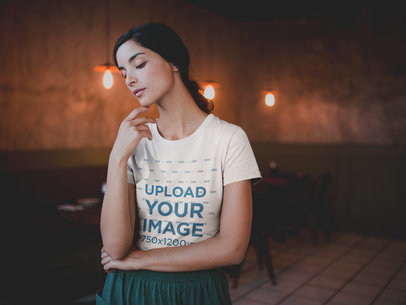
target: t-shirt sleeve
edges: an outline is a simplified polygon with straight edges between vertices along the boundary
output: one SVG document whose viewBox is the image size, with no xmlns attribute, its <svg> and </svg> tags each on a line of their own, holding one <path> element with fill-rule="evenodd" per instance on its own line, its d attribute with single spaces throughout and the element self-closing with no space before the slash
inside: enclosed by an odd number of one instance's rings
<svg viewBox="0 0 406 305">
<path fill-rule="evenodd" d="M 128 159 L 127 166 L 127 180 L 129 184 L 136 184 L 135 179 L 134 161 L 133 156 L 132 156 Z"/>
<path fill-rule="evenodd" d="M 232 135 L 227 148 L 223 175 L 224 181 L 224 185 L 239 181 L 246 180 L 251 180 L 254 184 L 262 179 L 253 151 L 248 138 L 246 134 L 241 127 L 237 127 L 236 131 Z"/>
</svg>

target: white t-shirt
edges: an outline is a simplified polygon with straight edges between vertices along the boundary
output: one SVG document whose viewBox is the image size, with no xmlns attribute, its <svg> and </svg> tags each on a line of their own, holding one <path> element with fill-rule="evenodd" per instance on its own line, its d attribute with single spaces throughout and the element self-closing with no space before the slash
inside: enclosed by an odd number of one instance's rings
<svg viewBox="0 0 406 305">
<path fill-rule="evenodd" d="M 166 140 L 159 134 L 156 124 L 149 124 L 153 137 L 151 141 L 145 138 L 141 140 L 137 148 L 128 161 L 128 183 L 136 185 L 138 233 L 137 246 L 141 249 L 148 249 L 191 244 L 213 237 L 219 232 L 220 216 L 224 186 L 237 181 L 252 179 L 260 179 L 261 175 L 248 139 L 244 131 L 238 126 L 226 122 L 210 113 L 205 120 L 193 134 L 183 139 L 177 140 Z"/>
</svg>

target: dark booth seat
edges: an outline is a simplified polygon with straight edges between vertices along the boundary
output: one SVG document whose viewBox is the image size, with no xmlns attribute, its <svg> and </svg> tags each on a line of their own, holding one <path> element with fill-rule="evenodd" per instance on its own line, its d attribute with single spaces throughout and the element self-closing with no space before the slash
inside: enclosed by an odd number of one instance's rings
<svg viewBox="0 0 406 305">
<path fill-rule="evenodd" d="M 76 204 L 78 198 L 87 197 L 100 197 L 102 184 L 106 177 L 106 166 L 95 167 L 69 168 L 6 172 L 0 173 L 0 181 L 2 198 L 1 229 L 2 250 L 0 255 L 0 259 L 3 263 L 0 281 L 0 294 L 3 299 L 7 300 L 7 304 L 33 303 L 44 304 L 70 304 L 72 300 L 85 294 L 90 293 L 101 287 L 105 277 L 104 272 L 100 264 L 101 239 L 98 224 L 93 220 L 98 218 L 100 205 L 84 211 L 79 214 L 59 211 L 57 207 L 63 204 Z"/>
</svg>

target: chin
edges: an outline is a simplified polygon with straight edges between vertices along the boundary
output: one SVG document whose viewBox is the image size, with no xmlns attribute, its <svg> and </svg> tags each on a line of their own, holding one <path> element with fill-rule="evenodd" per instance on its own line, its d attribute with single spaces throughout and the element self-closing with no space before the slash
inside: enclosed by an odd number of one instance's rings
<svg viewBox="0 0 406 305">
<path fill-rule="evenodd" d="M 140 99 L 142 100 L 137 99 L 141 106 L 148 107 L 152 106 L 154 103 L 154 102 L 144 100 Z"/>
</svg>

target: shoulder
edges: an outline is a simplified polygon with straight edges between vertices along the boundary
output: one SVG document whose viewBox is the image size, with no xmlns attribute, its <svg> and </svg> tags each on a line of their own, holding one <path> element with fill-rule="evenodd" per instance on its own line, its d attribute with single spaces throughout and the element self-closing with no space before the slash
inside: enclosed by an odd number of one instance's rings
<svg viewBox="0 0 406 305">
<path fill-rule="evenodd" d="M 214 129 L 212 131 L 217 133 L 214 135 L 219 135 L 226 138 L 241 137 L 245 137 L 246 135 L 245 131 L 239 126 L 221 119 L 214 115 L 212 115 L 210 127 Z"/>
</svg>

